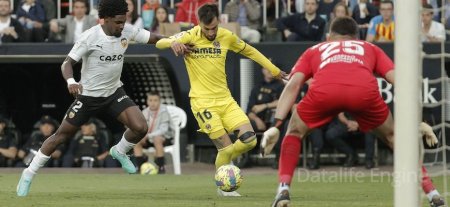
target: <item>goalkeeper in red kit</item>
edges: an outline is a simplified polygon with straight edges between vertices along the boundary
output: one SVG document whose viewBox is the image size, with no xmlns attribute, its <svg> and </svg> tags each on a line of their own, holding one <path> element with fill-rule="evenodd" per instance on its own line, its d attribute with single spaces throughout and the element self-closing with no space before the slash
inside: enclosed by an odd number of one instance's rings
<svg viewBox="0 0 450 207">
<path fill-rule="evenodd" d="M 394 121 L 388 107 L 380 95 L 375 73 L 387 80 L 391 84 L 395 84 L 394 65 L 391 59 L 378 47 L 368 42 L 357 40 L 358 32 L 358 25 L 354 20 L 348 17 L 337 18 L 332 22 L 329 40 L 311 47 L 303 53 L 296 63 L 291 72 L 289 80 L 283 91 L 279 101 L 275 116 L 277 120 L 276 124 L 265 132 L 261 144 L 264 154 L 269 154 L 279 137 L 279 128 L 291 109 L 300 90 L 305 81 L 312 79 L 307 93 L 296 107 L 296 111 L 292 114 L 287 131 L 282 143 L 279 165 L 279 185 L 273 206 L 280 207 L 290 205 L 289 188 L 294 172 L 298 162 L 301 145 L 301 139 L 307 135 L 312 129 L 320 127 L 329 122 L 341 112 L 346 112 L 352 115 L 359 125 L 361 131 L 366 132 L 374 129 L 389 147 L 393 150 L 394 138 Z M 444 201 L 435 188 L 424 167 L 422 167 L 423 176 L 422 181 L 422 187 L 428 198 L 432 207 L 445 205 Z M 427 143 L 431 146 L 436 145 L 438 141 L 430 126 L 424 123 L 420 123 L 420 130 L 425 136 Z"/>
</svg>

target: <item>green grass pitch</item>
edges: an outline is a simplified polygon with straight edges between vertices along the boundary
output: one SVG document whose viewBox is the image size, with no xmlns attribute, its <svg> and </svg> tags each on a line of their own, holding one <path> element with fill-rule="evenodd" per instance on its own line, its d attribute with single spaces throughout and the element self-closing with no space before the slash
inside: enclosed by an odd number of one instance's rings
<svg viewBox="0 0 450 207">
<path fill-rule="evenodd" d="M 243 184 L 238 191 L 244 196 L 240 197 L 217 197 L 213 180 L 213 175 L 183 175 L 179 176 L 171 175 L 145 175 L 107 174 L 52 174 L 42 173 L 38 175 L 33 182 L 30 193 L 27 197 L 17 197 L 15 193 L 16 185 L 20 174 L 0 174 L 1 189 L 0 194 L 0 207 L 16 206 L 20 207 L 35 206 L 57 206 L 68 207 L 103 206 L 107 207 L 118 206 L 130 206 L 134 207 L 141 206 L 178 206 L 182 207 L 195 206 L 239 207 L 244 206 L 270 206 L 277 186 L 277 178 L 275 170 L 273 175 L 245 175 Z M 343 177 L 326 179 L 326 182 L 318 182 L 312 179 L 308 181 L 301 181 L 304 177 L 294 179 L 291 192 L 292 206 L 319 207 L 372 207 L 393 206 L 393 198 L 392 179 L 386 176 L 364 177 L 359 182 L 347 180 Z M 442 177 L 434 178 L 438 187 L 442 187 Z M 427 202 L 423 199 L 423 206 L 427 206 Z"/>
</svg>

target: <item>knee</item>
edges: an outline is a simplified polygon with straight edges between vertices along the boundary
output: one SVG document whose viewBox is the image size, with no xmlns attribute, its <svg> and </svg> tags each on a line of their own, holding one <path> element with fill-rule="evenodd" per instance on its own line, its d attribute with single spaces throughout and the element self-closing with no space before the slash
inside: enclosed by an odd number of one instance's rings
<svg viewBox="0 0 450 207">
<path fill-rule="evenodd" d="M 141 137 L 145 137 L 148 131 L 148 126 L 144 123 L 146 122 L 137 124 L 132 128 L 131 129 L 137 136 L 143 138 Z"/>
<path fill-rule="evenodd" d="M 255 132 L 251 131 L 247 131 L 240 135 L 238 138 L 242 143 L 246 144 L 249 149 L 253 149 L 256 145 L 257 143 L 256 136 Z"/>
</svg>

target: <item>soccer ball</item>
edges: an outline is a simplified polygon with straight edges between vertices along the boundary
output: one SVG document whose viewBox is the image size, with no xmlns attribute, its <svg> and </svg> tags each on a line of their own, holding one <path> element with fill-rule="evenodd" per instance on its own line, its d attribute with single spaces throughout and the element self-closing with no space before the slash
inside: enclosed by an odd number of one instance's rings
<svg viewBox="0 0 450 207">
<path fill-rule="evenodd" d="M 158 169 L 152 164 L 148 162 L 144 163 L 140 166 L 140 174 L 145 175 L 154 175 L 158 173 Z"/>
<path fill-rule="evenodd" d="M 223 191 L 229 192 L 237 190 L 240 186 L 243 180 L 243 178 L 241 174 L 240 173 L 240 169 L 237 167 L 233 165 L 224 165 L 220 167 L 216 170 L 215 177 L 215 182 L 219 189 Z"/>
</svg>

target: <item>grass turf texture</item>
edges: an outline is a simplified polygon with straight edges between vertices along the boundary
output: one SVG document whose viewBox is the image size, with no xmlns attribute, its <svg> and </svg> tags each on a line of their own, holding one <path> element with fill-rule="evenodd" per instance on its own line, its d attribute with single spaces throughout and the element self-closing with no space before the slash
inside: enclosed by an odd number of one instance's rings
<svg viewBox="0 0 450 207">
<path fill-rule="evenodd" d="M 277 186 L 277 175 L 245 175 L 243 185 L 238 191 L 243 197 L 216 197 L 216 190 L 213 180 L 213 175 L 184 175 L 180 176 L 168 175 L 159 176 L 115 174 L 46 174 L 42 173 L 35 177 L 29 195 L 25 197 L 17 197 L 15 191 L 16 185 L 19 179 L 19 174 L 0 174 L 1 187 L 0 192 L 0 207 L 15 206 L 25 207 L 30 206 L 108 206 L 181 206 L 185 207 L 190 206 L 270 206 Z M 327 207 L 393 206 L 393 190 L 389 177 L 363 177 L 361 183 L 353 181 L 353 182 L 329 182 L 334 179 L 319 183 L 313 180 L 306 182 L 300 182 L 298 178 L 294 179 L 291 192 L 292 206 Z M 442 176 L 434 179 L 438 187 L 442 187 Z M 428 206 L 424 198 L 422 206 Z M 377 182 L 370 182 L 376 179 Z"/>
</svg>

